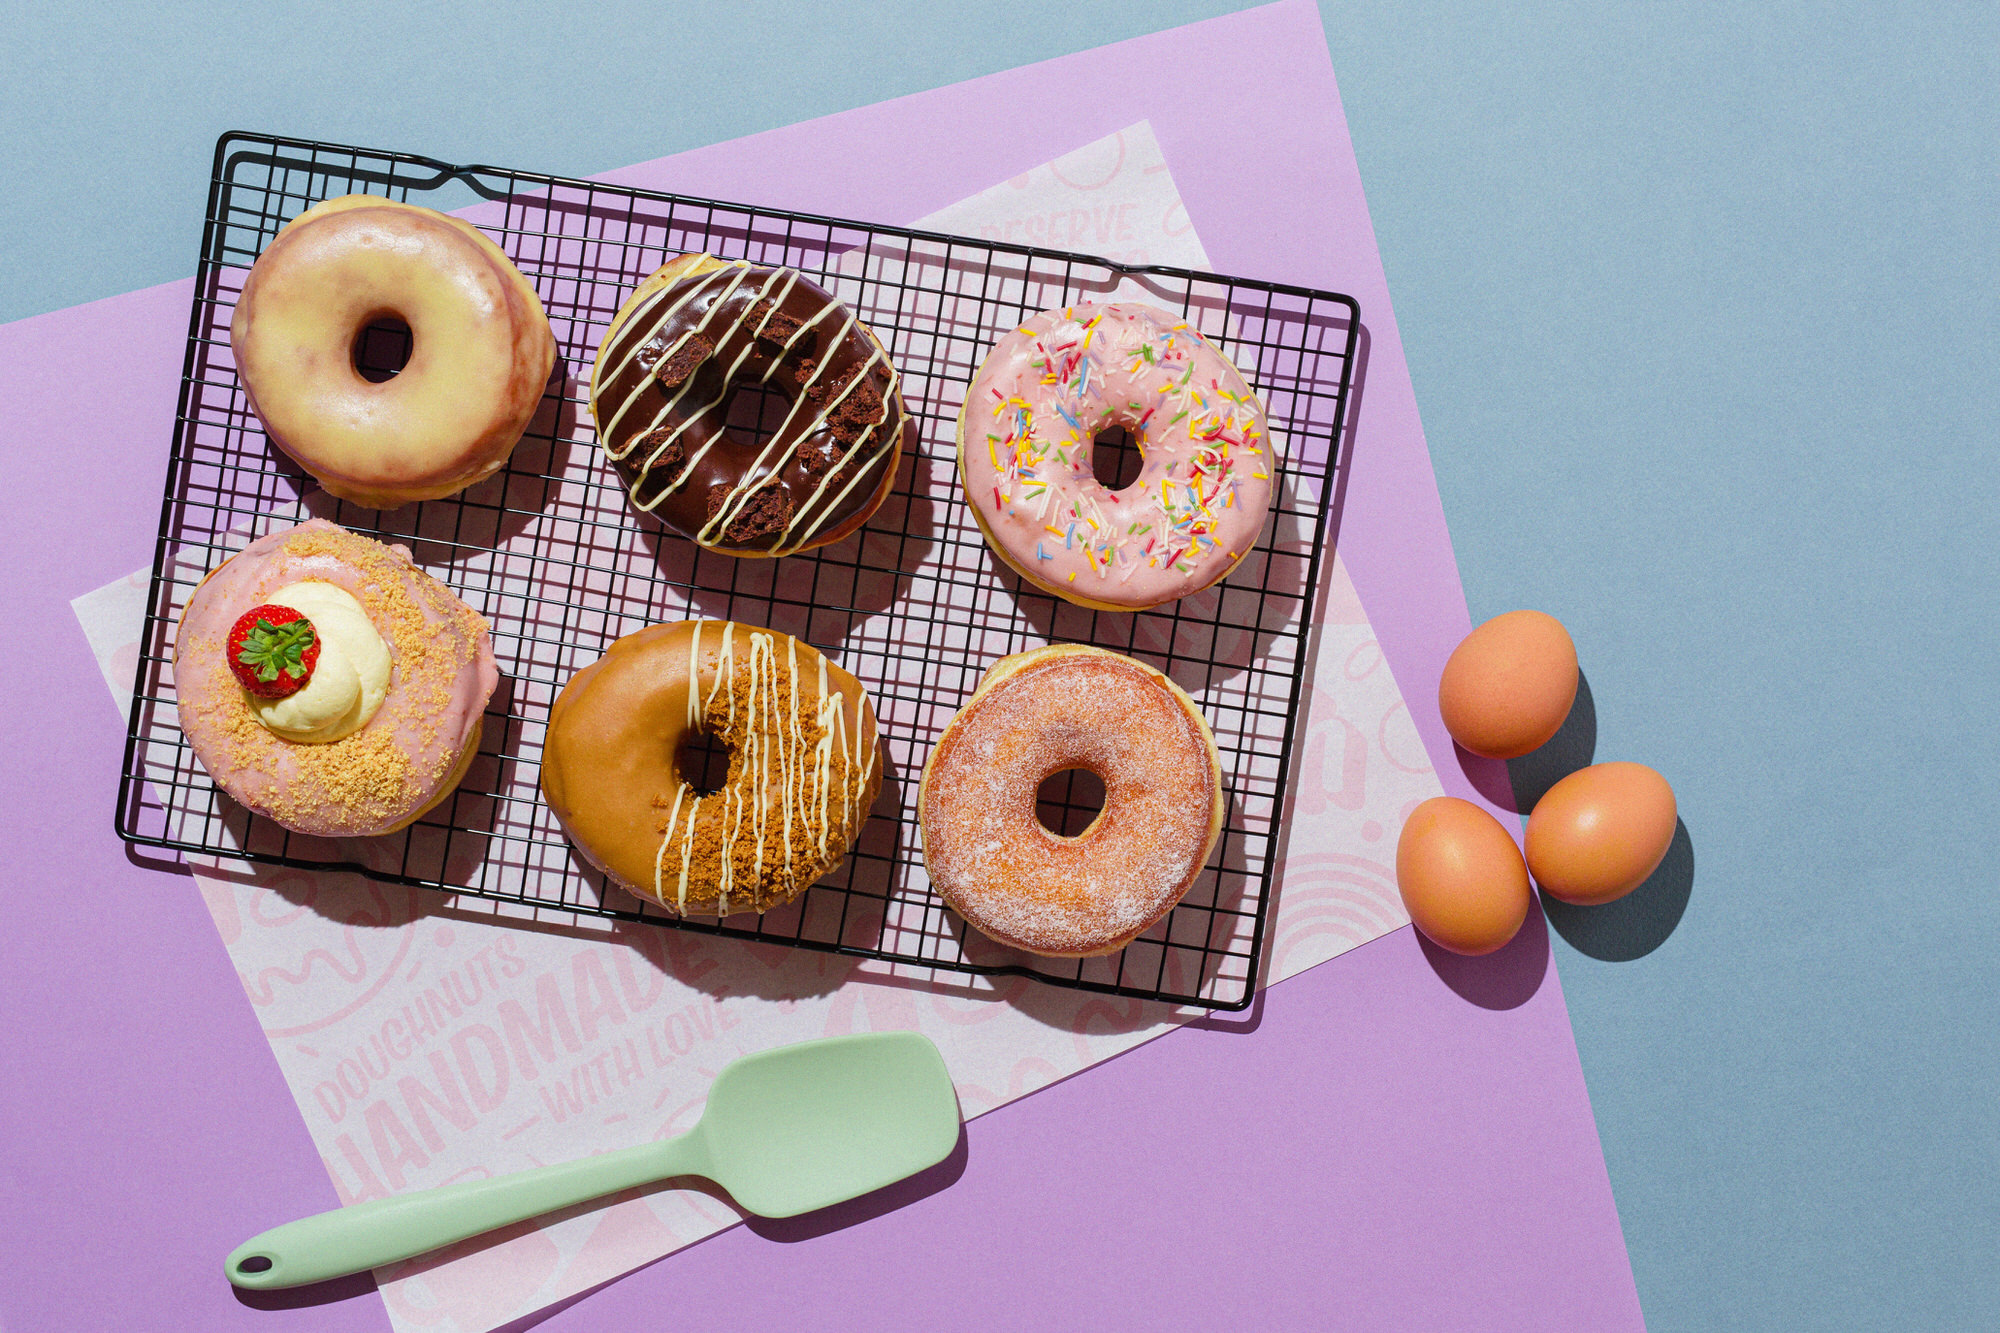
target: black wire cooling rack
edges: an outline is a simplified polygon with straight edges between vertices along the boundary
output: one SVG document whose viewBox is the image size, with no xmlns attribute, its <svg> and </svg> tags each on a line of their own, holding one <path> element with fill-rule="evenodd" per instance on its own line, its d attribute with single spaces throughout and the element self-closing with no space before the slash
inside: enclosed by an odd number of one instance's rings
<svg viewBox="0 0 2000 1333">
<path fill-rule="evenodd" d="M 999 974 L 1213 1010 L 1250 1004 L 1272 893 L 1273 864 L 1359 327 L 1358 306 L 1344 295 L 1173 269 L 1121 267 L 1095 258 L 528 173 L 278 137 L 229 133 L 218 142 L 116 816 L 119 835 L 136 844 L 309 868 L 346 870 L 502 904 L 501 915 L 617 918 L 881 960 L 889 972 Z M 538 790 L 547 709 L 570 675 L 619 637 L 652 623 L 697 617 L 734 619 L 798 635 L 853 670 L 872 694 L 885 740 L 885 790 L 851 857 L 796 902 L 758 917 L 681 921 L 608 885 L 574 855 Z M 990 554 L 956 486 L 955 420 L 971 376 L 995 338 L 1039 310 L 1106 298 L 1120 293 L 1180 312 L 1241 367 L 1264 400 L 1283 461 L 1279 503 L 1258 547 L 1221 586 L 1143 614 L 1091 612 L 1027 587 Z M 331 842 L 292 834 L 218 793 L 179 732 L 170 662 L 173 625 L 201 577 L 256 537 L 314 516 L 399 544 L 489 620 L 503 681 L 486 714 L 481 750 L 456 793 L 403 833 Z M 333 500 L 269 446 L 233 371 L 227 328 L 245 274 L 280 226 L 315 202 L 360 191 L 460 212 L 495 239 L 536 286 L 555 332 L 559 361 L 541 410 L 504 471 L 458 495 L 384 513 Z M 701 251 L 800 269 L 857 310 L 891 352 L 920 432 L 888 500 L 856 536 L 798 557 L 747 561 L 703 551 L 635 515 L 598 450 L 586 404 L 594 347 L 635 283 L 674 254 Z M 1169 674 L 1203 706 L 1222 754 L 1228 817 L 1209 865 L 1179 907 L 1122 952 L 1085 960 L 1043 959 L 996 945 L 967 928 L 928 887 L 915 811 L 917 780 L 932 744 L 996 657 L 1050 642 L 1085 642 L 1127 653 Z M 1066 776 L 1044 785 L 1041 814 L 1059 832 L 1082 827 L 1101 797 Z M 732 428 L 754 438 L 769 427 L 748 394 L 731 407 Z M 363 354 L 398 364 L 393 340 L 368 339 Z"/>
</svg>

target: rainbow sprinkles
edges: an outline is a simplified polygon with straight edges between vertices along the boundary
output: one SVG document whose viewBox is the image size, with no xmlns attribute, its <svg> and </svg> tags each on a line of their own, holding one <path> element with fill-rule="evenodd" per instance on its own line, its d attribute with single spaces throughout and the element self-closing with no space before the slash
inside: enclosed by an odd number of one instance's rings
<svg viewBox="0 0 2000 1333">
<path fill-rule="evenodd" d="M 958 424 L 962 481 L 989 541 L 1024 578 L 1049 591 L 1087 605 L 1137 610 L 1189 595 L 1224 577 L 1255 544 L 1270 509 L 1274 456 L 1263 406 L 1235 367 L 1184 319 L 1149 305 L 1074 306 L 1040 313 L 998 341 L 975 376 Z M 1093 439 L 1116 426 L 1130 431 L 1144 458 L 1139 478 L 1120 491 L 1107 490 L 1093 475 Z"/>
</svg>

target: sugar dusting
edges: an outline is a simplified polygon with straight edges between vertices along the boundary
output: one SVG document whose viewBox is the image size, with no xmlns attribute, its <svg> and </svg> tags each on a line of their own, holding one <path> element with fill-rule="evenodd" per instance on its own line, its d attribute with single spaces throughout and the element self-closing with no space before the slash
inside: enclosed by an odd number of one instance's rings
<svg viewBox="0 0 2000 1333">
<path fill-rule="evenodd" d="M 1217 793 L 1214 761 L 1205 730 L 1176 693 L 1140 664 L 1112 653 L 1062 654 L 1009 675 L 978 695 L 947 727 L 924 787 L 922 817 L 926 861 L 935 888 L 977 928 L 1002 942 L 1046 954 L 1073 955 L 1104 950 L 1141 931 L 1171 909 L 1201 870 L 1211 844 Z M 1091 770 L 1105 783 L 1104 813 L 1081 837 L 1065 838 L 1048 831 L 1036 815 L 1036 790 L 1047 775 L 1077 766 Z"/>
</svg>

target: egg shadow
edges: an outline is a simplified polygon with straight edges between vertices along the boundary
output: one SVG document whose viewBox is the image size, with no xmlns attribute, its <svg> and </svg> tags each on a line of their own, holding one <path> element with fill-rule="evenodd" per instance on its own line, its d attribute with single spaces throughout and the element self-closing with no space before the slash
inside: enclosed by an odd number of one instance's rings
<svg viewBox="0 0 2000 1333">
<path fill-rule="evenodd" d="M 1435 944 L 1413 926 L 1412 931 L 1425 958 L 1441 981 L 1466 1001 L 1488 1010 L 1503 1011 L 1520 1007 L 1537 993 L 1547 972 L 1550 958 L 1548 925 L 1532 901 L 1519 933 L 1506 945 L 1489 955 L 1473 957 L 1453 953 Z"/>
<path fill-rule="evenodd" d="M 1551 927 L 1570 945 L 1591 958 L 1609 962 L 1630 962 L 1657 950 L 1675 930 L 1684 915 L 1691 896 L 1695 859 L 1690 833 L 1684 821 L 1677 819 L 1673 838 L 1662 862 L 1638 888 L 1616 901 L 1596 906 L 1577 906 L 1543 895 L 1543 904 Z"/>
<path fill-rule="evenodd" d="M 1496 807 L 1522 814 L 1529 814 L 1549 789 L 1565 777 L 1593 764 L 1598 729 L 1593 696 L 1585 674 L 1579 669 L 1576 697 L 1562 725 L 1551 739 L 1530 753 L 1505 761 L 1476 756 L 1454 742 L 1453 750 L 1463 773 L 1476 790 Z"/>
</svg>

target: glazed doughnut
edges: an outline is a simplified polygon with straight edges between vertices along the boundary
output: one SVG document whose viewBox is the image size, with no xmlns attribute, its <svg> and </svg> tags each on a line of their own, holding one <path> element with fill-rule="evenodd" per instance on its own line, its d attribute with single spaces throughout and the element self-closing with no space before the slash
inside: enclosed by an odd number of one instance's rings
<svg viewBox="0 0 2000 1333">
<path fill-rule="evenodd" d="M 479 746 L 483 711 L 498 681 L 486 621 L 413 563 L 409 553 L 317 519 L 262 537 L 212 571 L 191 595 L 174 637 L 173 668 L 180 727 L 216 785 L 242 805 L 296 832 L 329 837 L 388 833 L 413 821 L 455 789 Z M 331 740 L 287 739 L 284 716 L 241 686 L 227 659 L 232 627 L 247 610 L 273 603 L 304 605 L 329 653 L 349 661 L 359 699 L 333 702 L 329 722 L 306 730 Z M 333 663 L 324 655 L 319 663 L 330 677 Z"/>
<path fill-rule="evenodd" d="M 910 420 L 901 397 L 899 375 L 879 342 L 846 306 L 794 270 L 765 268 L 703 255 L 680 256 L 654 273 L 628 298 L 604 335 L 593 371 L 590 405 L 602 445 L 635 507 L 705 547 L 741 556 L 780 556 L 837 541 L 859 528 L 889 494 Z M 781 426 L 760 446 L 751 446 L 725 427 L 737 388 L 754 384 L 777 391 L 789 404 Z"/>
<path fill-rule="evenodd" d="M 273 442 L 337 497 L 380 509 L 453 494 L 503 466 L 542 400 L 554 360 L 554 338 L 533 287 L 493 242 L 467 223 L 428 209 L 367 195 L 350 195 L 317 204 L 285 226 L 252 266 L 231 319 L 230 339 L 243 389 Z M 370 323 L 393 316 L 409 326 L 412 352 L 401 372 L 373 384 L 356 369 L 356 343 Z"/>
<path fill-rule="evenodd" d="M 601 659 L 574 674 L 551 709 L 540 774 L 544 796 L 581 854 L 621 887 L 683 916 L 761 912 L 791 900 L 840 863 L 858 836 L 880 789 L 879 735 L 871 704 L 858 680 L 809 645 L 786 635 L 729 622 L 694 621 L 653 626 L 615 641 Z M 719 740 L 731 750 L 726 780 L 717 792 L 701 794 L 680 774 L 677 761 L 682 742 L 698 732 Z"/>
<path fill-rule="evenodd" d="M 1079 306 L 1039 313 L 999 340 L 976 373 L 957 421 L 960 474 L 972 510 L 992 549 L 1030 584 L 1084 606 L 1110 610 L 1144 609 L 1199 592 L 1226 576 L 1254 547 L 1270 511 L 1274 457 L 1263 406 L 1236 368 L 1186 321 L 1148 305 Z M 1144 458 L 1139 478 L 1120 491 L 1108 491 L 1093 475 L 1093 440 L 1099 433 L 1119 426 L 1130 432 Z"/>
<path fill-rule="evenodd" d="M 1058 645 L 1001 658 L 947 727 L 927 761 L 918 795 L 924 859 L 934 889 L 975 928 L 1000 943 L 1044 955 L 1075 958 L 1121 949 L 1174 907 L 1202 870 L 1224 821 L 1219 760 L 1208 724 L 1189 697 L 1167 677 L 1126 656 L 1087 646 Z M 1105 806 L 1090 826 L 1074 838 L 1054 834 L 1036 816 L 1037 790 L 1046 777 L 1075 767 L 1091 770 L 1105 785 Z"/>
</svg>

